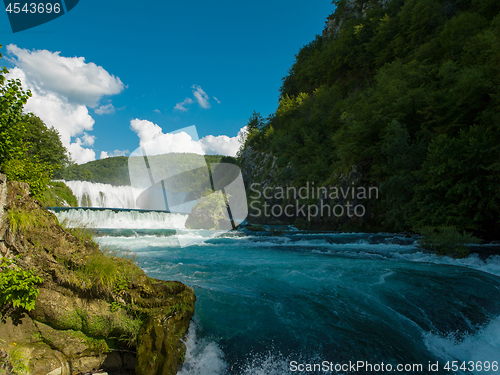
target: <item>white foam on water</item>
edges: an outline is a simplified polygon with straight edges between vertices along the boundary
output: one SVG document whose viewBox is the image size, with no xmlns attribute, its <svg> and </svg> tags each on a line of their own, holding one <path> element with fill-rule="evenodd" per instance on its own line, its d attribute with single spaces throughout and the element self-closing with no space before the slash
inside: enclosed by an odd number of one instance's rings
<svg viewBox="0 0 500 375">
<path fill-rule="evenodd" d="M 105 246 L 116 247 L 119 249 L 125 249 L 134 252 L 143 256 L 146 255 L 148 251 L 156 251 L 156 249 L 163 250 L 166 248 L 174 248 L 180 246 L 175 236 L 164 237 L 152 236 L 128 237 L 103 236 L 101 237 L 97 237 L 96 240 L 100 246 Z M 146 248 L 150 250 L 145 251 Z"/>
<path fill-rule="evenodd" d="M 185 342 L 186 350 L 185 360 L 181 369 L 176 375 L 223 375 L 226 373 L 227 365 L 224 359 L 224 354 L 223 352 L 216 343 L 203 338 L 198 338 L 198 323 L 192 321 L 190 324 L 187 337 Z"/>
<path fill-rule="evenodd" d="M 121 236 L 99 236 L 96 240 L 101 245 L 122 248 L 132 251 L 139 251 L 142 255 L 142 249 L 149 248 L 167 249 L 178 248 L 181 246 L 218 246 L 213 244 L 205 242 L 205 241 L 218 235 L 216 231 L 198 230 L 177 229 L 176 234 L 165 237 L 152 235 L 147 235 L 135 237 Z"/>
<path fill-rule="evenodd" d="M 290 366 L 291 359 L 285 358 L 282 354 L 270 352 L 264 355 L 251 356 L 251 359 L 247 360 L 242 367 L 241 372 L 242 375 L 287 375 L 291 373 Z M 300 363 L 300 360 L 296 362 Z"/>
<path fill-rule="evenodd" d="M 81 209 L 74 209 L 55 213 L 60 222 L 66 221 L 69 226 L 79 226 L 83 225 L 88 227 L 95 228 L 126 229 L 185 229 L 185 223 L 188 215 L 182 214 L 152 211 L 123 211 L 101 210 L 87 210 L 83 208 Z"/>
<path fill-rule="evenodd" d="M 496 276 L 500 276 L 500 256 L 491 256 L 483 261 L 478 254 L 472 254 L 465 258 L 461 259 L 456 259 L 446 256 L 441 256 L 434 254 L 419 252 L 409 254 L 396 254 L 396 259 L 416 262 L 441 264 L 450 265 L 474 269 L 480 271 L 491 274 Z"/>
<path fill-rule="evenodd" d="M 299 356 L 287 357 L 278 352 L 270 351 L 267 353 L 249 353 L 241 363 L 235 364 L 231 369 L 225 360 L 223 352 L 217 343 L 208 339 L 199 337 L 199 322 L 196 320 L 190 323 L 187 337 L 185 341 L 186 349 L 185 361 L 181 369 L 176 375 L 290 375 L 290 362 L 295 361 L 298 363 L 304 362 Z"/>
<path fill-rule="evenodd" d="M 326 239 L 316 238 L 307 239 L 307 237 L 294 241 L 286 236 L 258 236 L 250 234 L 243 237 L 223 237 L 230 241 L 237 241 L 239 246 L 276 248 L 283 247 L 299 247 L 317 254 L 328 254 L 372 259 L 404 261 L 420 263 L 429 263 L 449 265 L 474 269 L 500 277 L 500 256 L 491 256 L 483 261 L 477 254 L 472 254 L 465 258 L 459 259 L 424 252 L 415 244 L 405 245 L 381 243 L 370 243 L 363 239 L 358 239 L 354 242 L 341 244 L 329 243 Z M 82 222 L 94 222 L 93 226 L 97 228 L 119 228 L 140 229 L 144 228 L 159 229 L 178 229 L 176 236 L 177 243 L 183 246 L 200 245 L 207 245 L 206 241 L 225 233 L 216 231 L 186 230 L 184 226 L 187 215 L 156 212 L 134 212 L 93 211 L 87 210 L 82 213 L 78 210 L 72 210 L 58 213 L 59 220 L 83 218 Z M 153 246 L 167 245 L 164 239 L 149 238 L 148 242 Z M 213 243 L 207 243 L 214 246 L 228 246 L 227 241 L 221 244 Z M 136 241 L 130 238 L 131 242 Z"/>
<path fill-rule="evenodd" d="M 437 356 L 442 359 L 445 364 L 448 361 L 458 361 L 458 367 L 465 360 L 466 366 L 470 367 L 469 361 L 473 361 L 476 364 L 481 363 L 482 368 L 481 370 L 475 366 L 473 371 L 463 373 L 484 374 L 500 374 L 500 317 L 496 317 L 476 333 L 460 338 L 456 334 L 452 333 L 445 337 L 443 337 L 430 333 L 424 334 L 424 342 L 428 349 Z M 487 361 L 490 366 L 489 372 L 484 369 Z M 491 365 L 496 361 L 497 369 L 496 372 Z"/>
</svg>

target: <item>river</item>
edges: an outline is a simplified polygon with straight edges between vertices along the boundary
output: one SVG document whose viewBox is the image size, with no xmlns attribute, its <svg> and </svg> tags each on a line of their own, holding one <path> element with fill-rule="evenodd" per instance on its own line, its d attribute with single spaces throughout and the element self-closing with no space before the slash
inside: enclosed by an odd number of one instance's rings
<svg viewBox="0 0 500 375">
<path fill-rule="evenodd" d="M 347 373 L 370 374 L 382 373 L 403 374 L 500 374 L 500 256 L 481 261 L 476 254 L 464 259 L 452 259 L 422 252 L 415 239 L 393 234 L 319 233 L 283 230 L 274 233 L 241 231 L 218 233 L 212 231 L 186 230 L 183 226 L 185 214 L 74 210 L 57 213 L 60 219 L 86 219 L 93 227 L 102 228 L 97 241 L 102 245 L 135 254 L 140 267 L 151 277 L 168 280 L 179 280 L 193 288 L 197 297 L 195 316 L 189 330 L 186 359 L 178 375 L 302 374 Z M 445 371 L 446 363 L 457 366 L 457 371 Z"/>
</svg>

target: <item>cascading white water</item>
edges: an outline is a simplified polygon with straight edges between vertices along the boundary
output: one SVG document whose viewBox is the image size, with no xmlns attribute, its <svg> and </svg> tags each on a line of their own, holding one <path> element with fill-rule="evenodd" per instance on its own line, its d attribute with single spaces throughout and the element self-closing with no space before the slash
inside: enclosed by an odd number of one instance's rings
<svg viewBox="0 0 500 375">
<path fill-rule="evenodd" d="M 188 215 L 164 212 L 148 211 L 124 211 L 102 210 L 92 210 L 81 208 L 83 209 L 74 209 L 55 213 L 60 222 L 66 221 L 68 226 L 83 226 L 95 228 L 109 228 L 132 229 L 185 229 L 184 225 Z"/>
<path fill-rule="evenodd" d="M 66 185 L 70 188 L 77 199 L 78 205 L 80 207 L 111 208 L 117 208 L 132 209 L 145 208 L 137 206 L 137 198 L 144 192 L 145 188 L 137 188 L 129 186 L 116 186 L 108 184 L 99 183 L 84 181 L 65 181 Z M 176 193 L 166 190 L 165 192 L 167 200 L 168 210 L 174 212 L 189 213 L 197 201 L 186 201 L 189 192 L 180 192 Z M 161 210 L 165 209 L 165 205 L 155 204 L 154 200 L 148 209 L 157 210 Z M 161 195 L 162 202 L 164 199 L 162 190 Z"/>
<path fill-rule="evenodd" d="M 80 207 L 120 208 L 126 208 L 131 209 L 138 208 L 136 204 L 136 197 L 144 190 L 131 187 L 132 186 L 115 186 L 108 184 L 97 183 L 85 181 L 65 181 L 66 185 L 71 189 L 76 197 Z"/>
</svg>

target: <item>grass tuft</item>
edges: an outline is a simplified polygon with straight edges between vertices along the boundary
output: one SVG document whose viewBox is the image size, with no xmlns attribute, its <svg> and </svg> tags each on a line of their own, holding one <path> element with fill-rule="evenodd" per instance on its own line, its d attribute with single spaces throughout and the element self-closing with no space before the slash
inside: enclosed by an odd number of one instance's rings
<svg viewBox="0 0 500 375">
<path fill-rule="evenodd" d="M 18 231 L 25 232 L 31 230 L 38 227 L 45 228 L 48 224 L 48 220 L 46 216 L 42 212 L 37 210 L 33 211 L 27 211 L 14 208 L 8 210 L 7 214 L 11 229 L 14 233 Z"/>
</svg>

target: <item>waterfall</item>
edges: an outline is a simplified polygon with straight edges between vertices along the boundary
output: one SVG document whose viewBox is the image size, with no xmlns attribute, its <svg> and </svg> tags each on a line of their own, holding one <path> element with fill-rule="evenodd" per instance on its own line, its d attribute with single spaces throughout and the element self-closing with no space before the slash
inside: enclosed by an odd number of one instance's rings
<svg viewBox="0 0 500 375">
<path fill-rule="evenodd" d="M 136 197 L 144 190 L 131 187 L 132 186 L 115 186 L 108 184 L 98 183 L 83 181 L 65 181 L 66 185 L 71 189 L 76 197 L 80 207 L 121 208 L 125 208 L 132 209 L 137 208 L 136 203 Z"/>
<path fill-rule="evenodd" d="M 115 186 L 108 184 L 99 183 L 84 181 L 65 181 L 66 185 L 72 190 L 77 199 L 78 205 L 80 207 L 111 208 L 135 209 L 139 208 L 153 210 L 165 210 L 180 213 L 189 213 L 196 202 L 196 200 L 189 199 L 189 192 L 179 192 L 175 193 L 167 190 L 161 190 L 160 197 L 149 197 L 150 203 L 145 205 L 143 201 L 139 207 L 136 202 L 139 196 L 141 201 L 147 200 L 151 193 L 151 189 L 137 188 L 129 186 Z M 165 195 L 167 199 L 167 205 L 163 204 Z"/>
<path fill-rule="evenodd" d="M 82 209 L 72 209 L 53 211 L 61 222 L 65 222 L 69 226 L 82 226 L 92 228 L 116 228 L 139 229 L 185 229 L 184 225 L 188 215 L 174 213 L 151 211 L 127 210 L 119 211 L 107 209 L 97 210 L 81 208 Z"/>
</svg>

